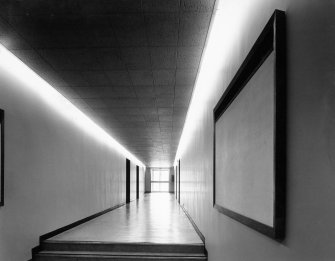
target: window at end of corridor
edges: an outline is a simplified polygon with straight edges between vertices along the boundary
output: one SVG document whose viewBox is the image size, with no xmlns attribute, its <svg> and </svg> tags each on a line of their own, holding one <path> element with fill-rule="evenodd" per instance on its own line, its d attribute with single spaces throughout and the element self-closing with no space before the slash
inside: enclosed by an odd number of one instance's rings
<svg viewBox="0 0 335 261">
<path fill-rule="evenodd" d="M 169 169 L 152 169 L 151 172 L 151 192 L 169 192 Z"/>
</svg>

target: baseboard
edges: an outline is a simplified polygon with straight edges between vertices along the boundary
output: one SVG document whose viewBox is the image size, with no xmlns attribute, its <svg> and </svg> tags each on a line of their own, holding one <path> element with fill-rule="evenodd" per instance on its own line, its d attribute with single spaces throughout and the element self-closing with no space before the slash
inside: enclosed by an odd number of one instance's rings
<svg viewBox="0 0 335 261">
<path fill-rule="evenodd" d="M 42 250 L 41 246 L 39 245 L 37 246 L 33 248 L 32 248 L 31 252 L 32 256 L 33 257 Z"/>
<path fill-rule="evenodd" d="M 201 232 L 199 228 L 198 228 L 196 224 L 193 220 L 191 216 L 190 216 L 188 212 L 184 207 L 184 206 L 180 204 L 181 207 L 187 217 L 191 223 L 195 230 L 199 236 L 200 238 L 203 242 L 205 245 L 205 238 L 203 234 Z"/>
<path fill-rule="evenodd" d="M 57 235 L 62 233 L 75 227 L 87 222 L 100 216 L 109 212 L 125 205 L 126 205 L 126 203 L 122 203 L 104 210 L 89 216 L 85 218 L 79 220 L 70 224 L 57 229 L 40 236 L 39 239 L 39 241 L 40 245 L 39 245 L 35 247 L 31 250 L 32 256 L 33 256 L 42 250 L 41 248 L 41 243 L 46 240 Z"/>
<path fill-rule="evenodd" d="M 118 208 L 126 204 L 127 203 L 122 203 L 117 205 L 99 212 L 82 219 L 65 226 L 62 227 L 50 232 L 40 236 L 39 241 L 40 243 L 48 239 L 64 232 L 82 224 L 87 222 L 100 216 Z"/>
</svg>

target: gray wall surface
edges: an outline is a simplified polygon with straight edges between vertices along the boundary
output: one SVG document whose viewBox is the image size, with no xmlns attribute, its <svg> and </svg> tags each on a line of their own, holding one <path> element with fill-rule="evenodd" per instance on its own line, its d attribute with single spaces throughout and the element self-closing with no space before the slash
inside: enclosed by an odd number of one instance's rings
<svg viewBox="0 0 335 261">
<path fill-rule="evenodd" d="M 169 169 L 169 191 L 170 193 L 174 193 L 174 185 L 175 187 L 174 182 L 174 168 L 172 167 L 170 168 Z"/>
<path fill-rule="evenodd" d="M 193 96 L 197 109 L 196 117 L 191 118 L 193 127 L 183 141 L 184 147 L 181 151 L 181 202 L 190 214 L 206 238 L 206 245 L 209 255 L 209 261 L 246 261 L 275 260 L 282 261 L 335 260 L 334 240 L 335 232 L 334 218 L 335 214 L 335 177 L 334 173 L 335 161 L 335 100 L 334 71 L 335 57 L 334 53 L 335 39 L 335 1 L 288 0 L 284 1 L 270 0 L 245 1 L 241 0 L 218 1 L 214 17 L 220 22 L 215 26 L 212 19 L 211 31 L 216 33 L 216 43 L 211 45 L 217 47 L 208 78 L 203 84 L 203 90 L 200 97 Z M 287 174 L 287 231 L 285 240 L 279 243 L 232 219 L 218 212 L 213 206 L 213 109 L 246 56 L 275 9 L 286 10 L 287 20 L 287 42 L 288 62 L 287 66 L 288 84 L 288 131 L 287 152 L 288 159 Z M 203 82 L 198 80 L 199 85 Z"/>
<path fill-rule="evenodd" d="M 125 156 L 94 137 L 58 111 L 41 96 L 30 88 L 28 83 L 21 81 L 0 67 L 0 107 L 5 110 L 5 206 L 0 208 L 0 260 L 12 261 L 27 260 L 31 258 L 31 249 L 38 245 L 39 236 L 56 229 L 121 203 L 125 202 L 125 169 L 126 165 Z"/>
<path fill-rule="evenodd" d="M 145 173 L 145 193 L 150 193 L 151 191 L 151 170 L 148 166 L 148 168 L 146 168 Z"/>
</svg>

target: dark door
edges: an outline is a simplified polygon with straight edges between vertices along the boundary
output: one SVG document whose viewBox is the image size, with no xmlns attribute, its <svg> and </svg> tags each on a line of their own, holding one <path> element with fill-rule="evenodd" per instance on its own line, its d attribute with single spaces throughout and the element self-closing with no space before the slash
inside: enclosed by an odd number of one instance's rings
<svg viewBox="0 0 335 261">
<path fill-rule="evenodd" d="M 178 198 L 178 175 L 177 166 L 175 166 L 175 196 L 177 200 Z"/>
<path fill-rule="evenodd" d="M 178 201 L 180 204 L 180 196 L 181 198 L 180 189 L 180 159 L 178 162 Z"/>
<path fill-rule="evenodd" d="M 136 166 L 136 198 L 139 199 L 139 166 Z"/>
<path fill-rule="evenodd" d="M 130 201 L 130 160 L 128 159 L 126 159 L 126 203 L 129 203 Z"/>
</svg>

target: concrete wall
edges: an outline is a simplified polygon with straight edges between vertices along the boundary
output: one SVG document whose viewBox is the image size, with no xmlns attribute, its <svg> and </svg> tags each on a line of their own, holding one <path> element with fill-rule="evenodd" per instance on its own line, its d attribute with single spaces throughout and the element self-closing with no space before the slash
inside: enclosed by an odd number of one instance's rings
<svg viewBox="0 0 335 261">
<path fill-rule="evenodd" d="M 197 102 L 197 117 L 192 118 L 194 128 L 184 140 L 185 145 L 180 155 L 181 161 L 181 202 L 186 208 L 206 238 L 206 244 L 210 261 L 265 260 L 305 261 L 310 260 L 335 260 L 334 242 L 335 232 L 334 218 L 335 214 L 335 177 L 334 173 L 335 161 L 335 83 L 334 73 L 335 57 L 334 53 L 335 39 L 335 1 L 299 0 L 255 0 L 251 1 L 235 0 L 218 1 L 214 15 L 218 23 L 210 28 L 216 35 L 216 42 L 211 45 L 217 47 L 210 70 L 208 80 L 203 85 L 202 97 L 193 97 Z M 287 16 L 288 76 L 288 133 L 287 154 L 288 158 L 287 179 L 287 236 L 283 242 L 279 243 L 233 220 L 213 209 L 212 201 L 213 171 L 213 108 L 236 72 L 266 23 L 276 8 L 286 11 Z"/>
<path fill-rule="evenodd" d="M 99 141 L 85 131 L 81 129 L 69 119 L 63 116 L 51 106 L 39 95 L 30 90 L 27 85 L 2 69 L 0 69 L 0 108 L 5 109 L 5 206 L 0 208 L 0 260 L 13 261 L 30 259 L 32 248 L 38 245 L 39 236 L 83 218 L 121 203 L 125 202 L 125 170 L 126 164 L 125 157 L 115 150 Z"/>
</svg>

